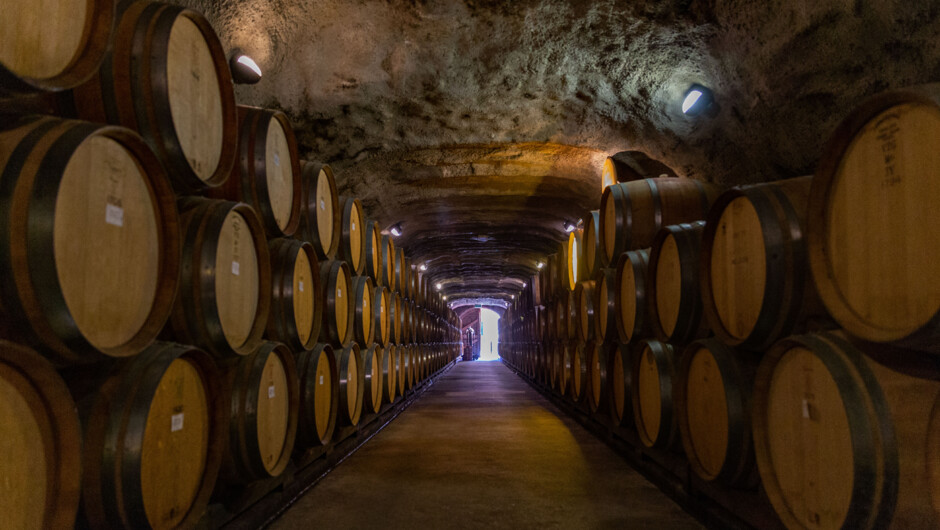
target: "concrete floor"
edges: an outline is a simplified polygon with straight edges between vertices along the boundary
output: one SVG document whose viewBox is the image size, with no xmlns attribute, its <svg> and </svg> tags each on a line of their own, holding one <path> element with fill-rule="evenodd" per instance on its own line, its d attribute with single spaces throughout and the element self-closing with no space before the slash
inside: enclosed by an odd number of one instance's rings
<svg viewBox="0 0 940 530">
<path fill-rule="evenodd" d="M 695 520 L 625 463 L 616 453 L 559 411 L 500 362 L 464 362 L 453 368 L 411 407 L 320 482 L 270 527 L 276 530 L 304 528 L 353 529 L 474 528 L 603 529 L 669 529 L 702 528 Z"/>
</svg>

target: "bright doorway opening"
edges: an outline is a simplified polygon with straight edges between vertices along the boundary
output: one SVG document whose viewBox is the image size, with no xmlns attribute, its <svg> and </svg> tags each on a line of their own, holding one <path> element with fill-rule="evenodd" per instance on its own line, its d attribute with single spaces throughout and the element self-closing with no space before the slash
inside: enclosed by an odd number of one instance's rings
<svg viewBox="0 0 940 530">
<path fill-rule="evenodd" d="M 499 359 L 498 347 L 499 341 L 499 333 L 498 329 L 500 316 L 494 311 L 486 308 L 480 308 L 480 327 L 481 331 L 480 342 L 480 361 L 494 361 Z"/>
</svg>

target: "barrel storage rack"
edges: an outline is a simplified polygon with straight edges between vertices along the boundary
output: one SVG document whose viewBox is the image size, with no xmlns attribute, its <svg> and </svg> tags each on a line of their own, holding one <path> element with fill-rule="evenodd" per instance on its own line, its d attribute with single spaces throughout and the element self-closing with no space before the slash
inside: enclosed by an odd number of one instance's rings
<svg viewBox="0 0 940 530">
<path fill-rule="evenodd" d="M 888 92 L 865 101 L 847 117 L 830 138 L 814 175 L 728 189 L 692 179 L 671 177 L 642 178 L 609 160 L 604 166 L 605 186 L 597 211 L 585 212 L 583 229 L 569 235 L 510 306 L 501 322 L 501 357 L 508 366 L 626 458 L 636 468 L 707 525 L 724 528 L 940 528 L 940 292 L 938 223 L 940 219 L 940 86 L 932 85 Z"/>
<path fill-rule="evenodd" d="M 64 0 L 39 4 L 18 2 L 0 23 L 6 37 L 0 47 L 0 375 L 0 424 L 6 448 L 0 459 L 0 528 L 216 528 L 228 524 L 258 527 L 407 407 L 459 354 L 459 320 L 437 292 L 420 289 L 430 271 L 419 271 L 358 198 L 344 197 L 329 164 L 301 160 L 290 118 L 281 111 L 236 105 L 226 54 L 209 22 L 197 11 L 159 2 L 99 0 L 77 3 Z M 46 47 L 51 34 L 62 42 Z"/>
</svg>

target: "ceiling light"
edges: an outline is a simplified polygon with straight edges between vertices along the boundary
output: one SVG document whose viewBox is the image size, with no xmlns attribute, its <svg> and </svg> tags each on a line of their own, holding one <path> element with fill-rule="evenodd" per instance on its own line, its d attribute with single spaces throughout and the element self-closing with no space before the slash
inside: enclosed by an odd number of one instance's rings
<svg viewBox="0 0 940 530">
<path fill-rule="evenodd" d="M 542 261 L 538 262 L 536 266 L 538 269 L 542 269 L 545 265 Z"/>
<path fill-rule="evenodd" d="M 427 265 L 423 263 L 419 266 L 419 270 L 424 271 L 428 270 L 427 269 Z"/>
<path fill-rule="evenodd" d="M 447 296 L 446 295 L 442 297 L 445 302 L 447 300 Z"/>
<path fill-rule="evenodd" d="M 229 63 L 233 81 L 238 84 L 254 84 L 260 81 L 262 74 L 261 69 L 253 59 L 241 52 L 242 51 L 237 49 L 232 52 Z"/>
<path fill-rule="evenodd" d="M 439 291 L 443 288 L 442 283 L 438 282 L 435 287 Z"/>
<path fill-rule="evenodd" d="M 397 237 L 402 235 L 403 231 L 402 227 L 400 222 L 390 227 L 389 231 L 393 236 Z"/>
<path fill-rule="evenodd" d="M 689 116 L 696 116 L 712 108 L 714 101 L 713 92 L 705 86 L 698 84 L 694 84 L 686 91 L 682 106 L 683 113 Z"/>
<path fill-rule="evenodd" d="M 511 294 L 511 299 L 514 299 L 515 297 L 514 293 L 512 296 Z"/>
<path fill-rule="evenodd" d="M 569 220 L 565 220 L 564 224 L 564 228 L 565 232 L 569 233 L 574 231 L 576 229 L 576 225 L 570 221 Z"/>
<path fill-rule="evenodd" d="M 527 283 L 525 282 L 523 282 L 522 285 L 523 288 L 526 288 L 527 287 Z"/>
</svg>

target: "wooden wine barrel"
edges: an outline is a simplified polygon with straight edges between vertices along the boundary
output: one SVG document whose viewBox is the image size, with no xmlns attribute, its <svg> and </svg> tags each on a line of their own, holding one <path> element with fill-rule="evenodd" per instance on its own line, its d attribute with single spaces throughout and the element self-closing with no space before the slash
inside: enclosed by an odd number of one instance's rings
<svg viewBox="0 0 940 530">
<path fill-rule="evenodd" d="M 383 402 L 388 404 L 393 403 L 398 395 L 398 366 L 399 362 L 398 345 L 390 344 L 385 347 L 385 354 L 383 364 L 384 377 L 383 388 Z"/>
<path fill-rule="evenodd" d="M 758 477 L 754 455 L 751 420 L 753 381 L 759 358 L 753 354 L 738 351 L 714 339 L 702 339 L 692 343 L 685 349 L 679 364 L 674 387 L 673 402 L 683 446 L 692 470 L 704 480 L 720 482 L 730 486 L 752 487 L 757 485 Z"/>
<path fill-rule="evenodd" d="M 600 251 L 599 210 L 594 210 L 587 215 L 584 226 L 581 249 L 584 278 L 593 278 L 601 267 Z"/>
<path fill-rule="evenodd" d="M 608 410 L 614 426 L 619 427 L 634 426 L 633 418 L 632 391 L 632 357 L 629 344 L 623 343 L 616 343 L 608 349 L 607 368 L 607 374 L 609 386 L 608 399 Z"/>
<path fill-rule="evenodd" d="M 19 117 L 0 124 L 0 170 L 3 176 L 0 188 L 0 315 L 17 337 L 37 345 L 59 365 L 135 355 L 149 345 L 163 327 L 171 311 L 179 280 L 180 262 L 179 219 L 172 192 L 159 161 L 139 136 L 125 129 L 43 117 Z"/>
<path fill-rule="evenodd" d="M 398 345 L 396 348 L 396 369 L 398 385 L 397 386 L 397 395 L 404 396 L 407 390 L 407 373 L 408 365 L 407 346 L 403 345 Z"/>
<path fill-rule="evenodd" d="M 396 251 L 396 256 L 394 261 L 395 273 L 395 283 L 397 291 L 402 294 L 402 298 L 406 298 L 406 285 L 408 281 L 408 271 L 406 267 L 406 262 L 403 248 L 397 246 Z"/>
<path fill-rule="evenodd" d="M 238 106 L 239 136 L 235 167 L 227 180 L 219 186 L 207 190 L 208 197 L 248 203 L 257 211 L 269 237 L 291 236 L 297 231 L 301 219 L 302 181 L 296 141 L 293 130 L 287 117 L 283 112 L 252 107 Z"/>
<path fill-rule="evenodd" d="M 656 178 L 677 177 L 671 168 L 640 151 L 626 151 L 605 159 L 602 168 L 602 190 L 612 185 L 619 183 L 649 178 Z"/>
<path fill-rule="evenodd" d="M 566 288 L 574 291 L 578 283 L 587 279 L 585 275 L 584 266 L 582 259 L 582 230 L 576 229 L 568 234 L 568 239 L 564 254 L 565 258 L 565 272 Z"/>
<path fill-rule="evenodd" d="M 384 382 L 386 375 L 383 370 L 385 351 L 382 347 L 376 343 L 372 343 L 367 349 L 361 349 L 363 360 L 363 404 L 364 412 L 372 414 L 376 414 L 380 412 L 382 404 L 384 386 Z"/>
<path fill-rule="evenodd" d="M 91 2 L 85 1 L 60 1 L 45 3 L 15 2 L 4 5 L 4 15 L 0 23 L 0 35 L 5 36 L 0 42 L 0 97 L 40 91 L 56 91 L 71 88 L 85 81 L 98 70 L 106 54 L 112 35 L 115 16 L 115 0 L 96 0 Z"/>
<path fill-rule="evenodd" d="M 587 400 L 589 411 L 593 414 L 606 412 L 609 388 L 608 375 L 608 365 L 607 360 L 610 346 L 598 341 L 593 341 L 586 346 L 588 373 L 588 383 Z"/>
<path fill-rule="evenodd" d="M 310 244 L 291 239 L 273 239 L 269 244 L 272 274 L 272 285 L 271 306 L 265 335 L 267 339 L 285 343 L 294 351 L 307 350 L 317 343 L 323 318 L 322 292 L 320 282 L 320 267 L 314 251 Z"/>
<path fill-rule="evenodd" d="M 567 331 L 566 335 L 569 340 L 574 340 L 578 338 L 579 334 L 578 330 L 581 316 L 579 310 L 580 306 L 580 302 L 579 298 L 574 291 L 561 295 L 568 298 L 566 307 L 567 311 L 567 316 L 566 321 L 567 327 Z"/>
<path fill-rule="evenodd" d="M 596 325 L 595 322 L 597 316 L 595 312 L 596 304 L 595 302 L 596 294 L 595 288 L 596 284 L 592 279 L 587 281 L 579 282 L 575 289 L 574 294 L 577 306 L 577 338 L 582 342 L 594 341 L 595 335 Z"/>
<path fill-rule="evenodd" d="M 338 371 L 332 347 L 328 344 L 318 343 L 313 346 L 311 350 L 303 350 L 297 354 L 297 363 L 299 383 L 300 409 L 299 407 L 296 449 L 304 450 L 314 446 L 327 445 L 332 439 L 336 424 L 339 399 Z"/>
<path fill-rule="evenodd" d="M 167 343 L 155 342 L 143 352 L 111 373 L 88 399 L 79 398 L 79 410 L 83 410 L 84 441 L 82 511 L 91 528 L 163 528 L 194 527 L 203 514 L 219 473 L 224 447 L 226 416 L 219 372 L 209 354 L 191 347 Z M 80 385 L 86 384 L 89 378 L 75 381 Z M 83 394 L 73 387 L 73 395 Z"/>
<path fill-rule="evenodd" d="M 649 250 L 637 250 L 623 253 L 617 263 L 615 289 L 617 293 L 615 300 L 615 309 L 618 335 L 622 343 L 629 343 L 636 337 L 644 337 L 649 331 L 650 324 L 647 312 L 649 303 L 647 293 L 647 280 L 649 257 Z"/>
<path fill-rule="evenodd" d="M 358 425 L 363 408 L 364 388 L 364 363 L 359 346 L 354 342 L 344 348 L 335 350 L 339 385 L 339 421 L 340 425 L 353 426 Z"/>
<path fill-rule="evenodd" d="M 696 222 L 691 224 L 684 224 L 667 226 L 657 235 L 650 252 L 647 283 L 650 293 L 648 297 L 650 325 L 655 336 L 661 340 L 676 344 L 683 344 L 706 335 L 708 331 L 707 321 L 703 317 L 703 313 L 699 282 L 700 245 L 705 222 Z"/>
<path fill-rule="evenodd" d="M 71 528 L 75 521 L 80 499 L 82 446 L 80 426 L 74 403 L 67 387 L 50 363 L 29 348 L 10 342 L 0 340 L 0 430 L 3 434 L 3 451 L 0 457 L 0 520 L 8 528 Z"/>
<path fill-rule="evenodd" d="M 595 334 L 595 340 L 601 343 L 615 342 L 617 338 L 617 314 L 616 307 L 618 295 L 616 288 L 616 269 L 599 269 L 594 278 L 594 296 L 595 308 L 594 312 Z"/>
<path fill-rule="evenodd" d="M 373 320 L 374 340 L 380 344 L 383 348 L 387 347 L 390 341 L 390 330 L 391 326 L 390 317 L 391 313 L 389 292 L 387 288 L 383 286 L 375 288 L 372 306 L 373 312 Z"/>
<path fill-rule="evenodd" d="M 323 322 L 320 329 L 319 342 L 328 343 L 335 347 L 343 347 L 353 341 L 354 313 L 356 304 L 354 292 L 348 266 L 345 262 L 333 260 L 320 261 L 320 278 L 322 290 L 322 310 Z"/>
<path fill-rule="evenodd" d="M 803 320 L 825 314 L 810 277 L 804 240 L 805 212 L 812 176 L 732 189 L 720 196 L 709 214 L 703 236 L 700 281 L 704 311 L 711 328 L 724 343 L 754 350 L 764 350 L 780 338 L 789 335 Z"/>
<path fill-rule="evenodd" d="M 558 387 L 559 395 L 564 396 L 569 395 L 572 377 L 572 355 L 567 341 L 560 341 L 556 343 L 556 347 L 559 353 L 559 385 Z"/>
<path fill-rule="evenodd" d="M 140 0 L 123 6 L 115 31 L 113 46 L 98 72 L 86 82 L 60 98 L 61 111 L 83 119 L 125 126 L 140 133 L 164 165 L 177 191 L 186 193 L 220 185 L 230 176 L 235 160 L 238 130 L 233 86 L 224 50 L 208 21 L 199 12 L 168 4 Z"/>
<path fill-rule="evenodd" d="M 413 262 L 410 258 L 406 258 L 406 267 L 408 271 L 408 277 L 409 279 L 407 292 L 409 300 L 415 301 L 417 296 L 418 276 L 416 269 Z"/>
<path fill-rule="evenodd" d="M 898 372 L 865 356 L 846 341 L 843 334 L 828 333 L 790 337 L 780 341 L 765 354 L 756 374 L 753 401 L 753 427 L 756 455 L 763 486 L 779 517 L 789 528 L 940 528 L 940 507 L 937 502 L 940 482 L 936 473 L 940 430 L 929 428 L 940 418 L 940 378 L 934 373 L 931 379 L 921 379 Z"/>
<path fill-rule="evenodd" d="M 576 403 L 580 403 L 585 397 L 588 384 L 588 356 L 585 343 L 578 342 L 571 345 L 569 350 L 571 357 L 570 381 L 569 386 L 571 400 Z"/>
<path fill-rule="evenodd" d="M 363 249 L 365 265 L 363 274 L 371 278 L 376 286 L 384 285 L 384 279 L 382 257 L 382 237 L 378 223 L 373 220 L 366 220 L 364 227 L 364 245 Z"/>
<path fill-rule="evenodd" d="M 268 246 L 263 229 L 255 213 L 247 204 L 190 197 L 179 200 L 183 239 L 182 268 L 179 294 L 176 298 L 169 328 L 179 342 L 197 345 L 218 356 L 245 355 L 255 352 L 260 344 L 267 324 L 271 301 L 271 270 Z"/>
<path fill-rule="evenodd" d="M 658 231 L 666 226 L 697 221 L 705 218 L 711 204 L 718 196 L 719 188 L 715 185 L 689 178 L 650 178 L 606 187 L 602 195 L 600 213 L 600 241 L 602 266 L 611 266 L 624 251 L 650 247 Z"/>
<path fill-rule="evenodd" d="M 375 289 L 371 279 L 367 276 L 352 277 L 351 295 L 354 303 L 353 320 L 353 340 L 361 345 L 359 347 L 368 347 L 374 341 L 375 330 L 374 326 L 375 318 L 373 307 Z"/>
<path fill-rule="evenodd" d="M 329 165 L 306 161 L 302 163 L 301 190 L 301 221 L 295 236 L 310 243 L 313 247 L 319 259 L 335 259 L 340 243 L 341 210 L 333 172 Z"/>
<path fill-rule="evenodd" d="M 402 314 L 403 308 L 401 296 L 397 291 L 389 296 L 389 320 L 390 342 L 398 345 L 402 344 Z"/>
<path fill-rule="evenodd" d="M 641 341 L 634 352 L 631 378 L 634 421 L 641 441 L 648 448 L 672 448 L 678 445 L 679 439 L 674 402 L 674 385 L 678 360 L 673 345 L 650 339 Z"/>
<path fill-rule="evenodd" d="M 555 325 L 556 323 L 555 337 L 559 340 L 564 340 L 568 339 L 568 324 L 567 320 L 568 314 L 568 297 L 559 297 L 555 302 L 554 310 L 555 312 Z"/>
<path fill-rule="evenodd" d="M 402 393 L 412 389 L 412 384 L 411 373 L 413 369 L 411 354 L 412 346 L 407 344 L 400 347 L 401 359 L 401 371 L 400 382 L 402 385 Z"/>
<path fill-rule="evenodd" d="M 408 383 L 409 388 L 414 388 L 419 381 L 418 376 L 418 347 L 416 344 L 412 344 L 408 349 L 409 361 L 407 375 L 409 380 Z"/>
<path fill-rule="evenodd" d="M 388 289 L 390 294 L 396 291 L 397 287 L 395 273 L 397 252 L 392 238 L 388 235 L 383 235 L 381 239 L 381 254 L 380 258 L 383 277 L 383 283 Z"/>
<path fill-rule="evenodd" d="M 808 246 L 811 269 L 819 294 L 832 316 L 848 332 L 867 341 L 888 343 L 940 353 L 940 277 L 935 273 L 940 257 L 940 211 L 935 207 L 940 193 L 940 159 L 935 140 L 940 134 L 940 84 L 883 93 L 862 103 L 836 129 L 824 150 L 813 183 L 807 211 Z"/>
<path fill-rule="evenodd" d="M 227 392 L 226 409 L 229 413 L 229 427 L 225 454 L 220 478 L 226 482 L 243 484 L 280 475 L 290 460 L 296 437 L 300 404 L 298 373 L 293 354 L 285 345 L 274 342 L 264 342 L 254 354 L 227 361 L 224 366 Z"/>
<path fill-rule="evenodd" d="M 341 219 L 340 242 L 337 258 L 346 262 L 349 266 L 351 275 L 356 276 L 362 275 L 365 269 L 366 259 L 365 249 L 366 239 L 366 220 L 359 200 L 351 197 L 340 197 L 339 202 L 342 213 Z"/>
</svg>

